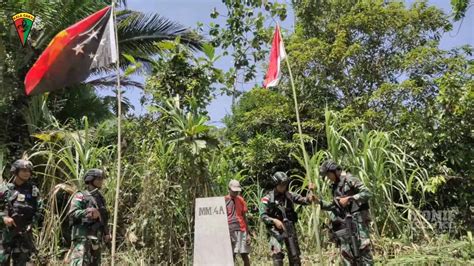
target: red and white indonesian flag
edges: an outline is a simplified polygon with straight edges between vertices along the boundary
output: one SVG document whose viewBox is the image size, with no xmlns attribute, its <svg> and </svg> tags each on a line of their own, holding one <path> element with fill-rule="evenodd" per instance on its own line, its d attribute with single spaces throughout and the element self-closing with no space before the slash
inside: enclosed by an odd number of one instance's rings
<svg viewBox="0 0 474 266">
<path fill-rule="evenodd" d="M 283 41 L 281 37 L 280 27 L 277 25 L 275 29 L 270 56 L 270 61 L 263 85 L 265 88 L 277 86 L 280 78 L 281 73 L 281 69 L 280 67 L 281 61 L 285 59 L 286 54 Z"/>
</svg>

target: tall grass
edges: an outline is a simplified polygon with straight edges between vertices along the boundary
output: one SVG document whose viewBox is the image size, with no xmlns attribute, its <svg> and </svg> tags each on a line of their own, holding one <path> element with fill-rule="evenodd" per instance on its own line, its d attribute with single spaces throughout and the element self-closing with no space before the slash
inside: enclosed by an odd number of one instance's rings
<svg viewBox="0 0 474 266">
<path fill-rule="evenodd" d="M 243 195 L 251 209 L 249 216 L 254 238 L 252 256 L 254 262 L 258 264 L 268 263 L 270 259 L 265 226 L 260 220 L 256 208 L 265 192 L 258 179 L 246 175 L 246 169 L 239 169 L 228 156 L 223 145 L 214 145 L 210 128 L 203 128 L 205 120 L 198 114 L 181 110 L 161 110 L 158 117 L 126 122 L 127 132 L 123 164 L 124 176 L 121 194 L 119 221 L 118 258 L 121 263 L 138 265 L 163 264 L 183 265 L 192 263 L 192 253 L 194 214 L 194 198 L 204 196 L 221 196 L 227 194 L 227 182 L 231 179 L 239 179 L 244 185 Z M 348 171 L 359 177 L 372 193 L 370 204 L 373 221 L 373 242 L 378 254 L 390 260 L 397 242 L 388 239 L 398 238 L 402 247 L 408 240 L 430 240 L 430 226 L 421 213 L 430 179 L 427 172 L 400 148 L 391 142 L 392 133 L 366 130 L 362 127 L 349 130 L 341 124 L 337 113 L 326 111 L 326 128 L 327 150 L 316 151 L 310 158 L 308 168 L 309 177 L 296 175 L 292 177 L 299 181 L 292 183 L 291 190 L 301 193 L 309 181 L 317 184 L 315 192 L 319 197 L 327 200 L 331 199 L 329 182 L 319 177 L 319 166 L 326 158 L 331 158 L 342 164 Z M 82 186 L 81 176 L 91 167 L 108 168 L 111 175 L 106 184 L 105 193 L 108 204 L 112 206 L 114 179 L 114 145 L 104 145 L 104 129 L 89 127 L 87 119 L 82 119 L 80 130 L 72 130 L 67 127 L 57 127 L 33 135 L 37 140 L 30 157 L 37 163 L 36 168 L 43 194 L 57 195 L 60 190 L 72 192 Z M 338 256 L 334 245 L 329 243 L 325 228 L 329 221 L 326 213 L 321 211 L 318 205 L 298 207 L 300 218 L 297 228 L 304 261 L 311 263 L 328 264 L 337 262 Z M 46 199 L 45 223 L 38 235 L 38 243 L 42 256 L 51 258 L 61 253 L 60 233 L 65 221 L 64 210 L 57 201 L 58 197 L 52 196 Z M 300 163 L 304 167 L 302 155 L 292 154 Z M 179 108 L 174 105 L 163 108 Z"/>
<path fill-rule="evenodd" d="M 420 167 L 416 161 L 398 146 L 392 143 L 390 133 L 371 130 L 367 130 L 363 127 L 351 131 L 343 130 L 335 112 L 326 111 L 326 134 L 328 142 L 328 156 L 339 162 L 350 172 L 359 177 L 364 184 L 368 187 L 372 194 L 370 205 L 372 216 L 374 220 L 374 231 L 377 236 L 384 235 L 404 238 L 412 240 L 420 236 L 429 239 L 428 230 L 432 228 L 419 209 L 425 204 L 425 194 L 430 177 L 426 170 Z"/>
<path fill-rule="evenodd" d="M 372 197 L 370 201 L 371 215 L 373 219 L 373 233 L 375 242 L 383 237 L 393 237 L 407 241 L 422 238 L 429 241 L 432 228 L 420 211 L 423 206 L 429 178 L 427 171 L 419 166 L 415 160 L 405 153 L 402 149 L 391 142 L 391 133 L 368 130 L 362 127 L 348 130 L 342 125 L 337 113 L 326 111 L 325 116 L 325 122 L 327 145 L 327 150 L 319 150 L 312 155 L 309 162 L 309 179 L 298 175 L 293 176 L 303 186 L 291 187 L 294 191 L 301 192 L 309 180 L 316 184 L 316 194 L 326 200 L 332 200 L 329 181 L 321 179 L 319 175 L 319 167 L 324 160 L 330 158 L 343 165 L 346 170 L 359 177 L 372 193 Z M 298 208 L 301 217 L 297 227 L 302 237 L 301 246 L 308 251 L 316 251 L 318 258 L 313 258 L 313 262 L 327 263 L 322 257 L 326 257 L 330 261 L 336 258 L 329 256 L 322 250 L 335 248 L 328 241 L 327 230 L 320 230 L 330 222 L 326 213 L 321 211 L 318 205 L 314 205 L 310 208 Z M 302 158 L 298 153 L 291 155 L 299 161 L 301 167 L 305 167 Z M 323 252 L 327 256 L 322 256 Z"/>
<path fill-rule="evenodd" d="M 87 169 L 94 168 L 101 168 L 105 170 L 113 161 L 114 148 L 112 145 L 102 146 L 100 138 L 96 133 L 97 129 L 90 128 L 86 117 L 81 122 L 83 130 L 69 130 L 66 128 L 56 128 L 32 135 L 37 139 L 37 144 L 32 148 L 31 161 L 38 162 L 35 167 L 40 187 L 48 193 L 44 193 L 44 210 L 45 210 L 43 227 L 38 238 L 38 246 L 44 257 L 50 257 L 61 253 L 62 246 L 61 241 L 61 227 L 66 225 L 67 221 L 66 211 L 67 211 L 68 202 L 58 202 L 58 192 L 70 194 L 82 188 L 83 184 L 82 177 Z M 68 201 L 68 196 L 62 199 Z M 110 203 L 110 197 L 108 197 Z"/>
<path fill-rule="evenodd" d="M 143 261 L 148 264 L 166 263 L 171 264 L 188 264 L 191 260 L 195 198 L 210 196 L 221 189 L 213 175 L 219 172 L 223 173 L 219 166 L 220 158 L 216 157 L 217 141 L 209 132 L 213 127 L 206 125 L 207 117 L 193 109 L 187 110 L 182 108 L 177 100 L 172 100 L 159 107 L 149 109 L 156 117 L 130 123 L 130 130 L 136 130 L 129 138 L 129 142 L 124 159 L 124 165 L 130 169 L 126 179 L 136 184 L 133 199 L 126 204 L 130 210 L 128 217 L 123 218 L 122 224 L 126 231 L 122 247 L 126 250 L 133 250 L 138 254 L 147 254 Z M 147 128 L 143 128 L 143 123 L 146 123 Z"/>
</svg>

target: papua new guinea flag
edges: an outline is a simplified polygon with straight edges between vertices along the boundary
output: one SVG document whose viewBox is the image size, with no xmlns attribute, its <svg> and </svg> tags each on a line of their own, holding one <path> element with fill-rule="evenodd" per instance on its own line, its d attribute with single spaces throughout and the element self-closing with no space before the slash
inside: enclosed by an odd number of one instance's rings
<svg viewBox="0 0 474 266">
<path fill-rule="evenodd" d="M 106 66 L 117 61 L 118 54 L 116 47 L 116 41 L 113 21 L 112 8 L 108 6 L 58 33 L 49 44 L 33 66 L 28 72 L 24 81 L 26 94 L 32 95 L 63 88 L 84 81 L 90 74 L 92 69 Z"/>
</svg>

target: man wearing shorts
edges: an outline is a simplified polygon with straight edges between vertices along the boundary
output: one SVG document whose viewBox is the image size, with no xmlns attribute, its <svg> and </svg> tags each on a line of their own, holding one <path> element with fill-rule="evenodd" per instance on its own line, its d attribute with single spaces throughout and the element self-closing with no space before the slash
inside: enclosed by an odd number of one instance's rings
<svg viewBox="0 0 474 266">
<path fill-rule="evenodd" d="M 250 264 L 249 256 L 250 246 L 250 236 L 248 232 L 248 225 L 246 217 L 247 210 L 247 205 L 243 197 L 239 195 L 241 188 L 240 183 L 236 180 L 231 180 L 229 183 L 229 194 L 225 196 L 225 200 L 226 204 L 228 221 L 230 236 L 233 252 L 234 260 L 236 259 L 236 255 L 240 254 L 244 263 L 244 266 L 249 266 Z"/>
</svg>

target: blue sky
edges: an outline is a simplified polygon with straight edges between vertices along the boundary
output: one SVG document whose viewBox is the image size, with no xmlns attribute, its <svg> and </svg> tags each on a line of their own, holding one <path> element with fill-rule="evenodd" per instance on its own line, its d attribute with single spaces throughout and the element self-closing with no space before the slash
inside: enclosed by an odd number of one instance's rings
<svg viewBox="0 0 474 266">
<path fill-rule="evenodd" d="M 226 10 L 224 5 L 221 0 L 129 0 L 127 3 L 129 9 L 135 10 L 147 13 L 155 12 L 171 20 L 178 22 L 186 27 L 195 28 L 198 22 L 202 22 L 205 26 L 212 22 L 225 24 L 225 18 L 221 17 L 216 20 L 210 18 L 210 14 L 214 7 L 222 14 L 226 14 Z M 453 24 L 453 30 L 444 34 L 440 44 L 441 48 L 448 49 L 466 44 L 474 45 L 473 27 L 474 23 L 474 8 L 470 8 L 464 20 Z M 219 96 L 208 106 L 208 111 L 211 117 L 211 123 L 218 126 L 222 125 L 220 121 L 225 115 L 230 113 L 231 97 L 225 96 Z M 135 108 L 137 114 L 145 113 L 146 109 L 140 105 L 139 100 L 141 96 L 141 91 L 134 89 L 128 89 L 125 94 L 131 101 Z M 449 14 L 451 13 L 450 0 L 428 0 L 429 3 L 437 6 Z M 282 23 L 282 27 L 291 31 L 293 28 L 294 16 L 290 7 L 287 19 Z M 230 68 L 232 64 L 231 57 L 220 59 L 217 63 L 216 67 L 226 70 Z M 239 88 L 246 91 L 256 83 L 261 84 L 265 70 L 259 68 L 260 72 L 256 80 Z M 406 3 L 411 4 L 415 0 L 407 0 Z M 143 81 L 144 77 L 138 77 L 137 80 Z M 286 0 L 288 4 L 292 1 Z"/>
</svg>

